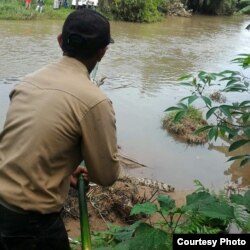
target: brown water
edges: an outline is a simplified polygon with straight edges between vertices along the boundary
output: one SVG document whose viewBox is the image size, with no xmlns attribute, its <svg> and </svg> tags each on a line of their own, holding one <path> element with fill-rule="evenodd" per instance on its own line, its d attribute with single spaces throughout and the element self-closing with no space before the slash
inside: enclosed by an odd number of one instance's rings
<svg viewBox="0 0 250 250">
<path fill-rule="evenodd" d="M 207 144 L 203 146 L 190 146 L 177 142 L 161 128 L 161 120 L 167 107 L 174 105 L 181 98 L 189 94 L 189 89 L 179 86 L 176 79 L 184 73 L 193 73 L 199 70 L 214 71 L 220 71 L 226 68 L 235 69 L 236 65 L 231 64 L 230 60 L 240 53 L 250 53 L 250 32 L 245 29 L 250 20 L 246 17 L 215 17 L 197 16 L 192 18 L 168 17 L 164 22 L 152 24 L 140 24 L 117 22 L 111 22 L 112 33 L 115 43 L 109 47 L 107 54 L 100 64 L 96 76 L 97 80 L 104 76 L 107 77 L 102 88 L 112 100 L 116 113 L 117 119 L 118 141 L 123 153 L 150 167 L 133 170 L 134 175 L 152 178 L 169 183 L 179 189 L 190 189 L 194 187 L 193 180 L 198 178 L 206 187 L 219 189 L 232 180 L 241 183 L 244 179 L 244 185 L 250 185 L 250 168 L 242 172 L 228 162 L 224 152 Z M 0 21 L 0 126 L 2 128 L 8 104 L 8 94 L 16 81 L 26 74 L 40 67 L 61 57 L 61 52 L 56 42 L 56 38 L 61 29 L 62 21 Z M 228 97 L 228 101 L 237 100 L 237 96 L 232 95 Z M 219 147 L 225 145 L 223 141 L 219 141 L 214 144 Z"/>
</svg>

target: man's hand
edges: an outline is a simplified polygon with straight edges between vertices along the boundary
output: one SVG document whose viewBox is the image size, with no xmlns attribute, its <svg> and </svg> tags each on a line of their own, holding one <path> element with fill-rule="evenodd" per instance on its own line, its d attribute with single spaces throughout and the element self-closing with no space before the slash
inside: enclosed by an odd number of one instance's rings
<svg viewBox="0 0 250 250">
<path fill-rule="evenodd" d="M 86 168 L 87 167 L 84 167 L 80 165 L 79 165 L 72 175 L 71 176 L 70 182 L 71 186 L 71 187 L 76 188 L 77 188 L 77 184 L 78 178 L 80 174 L 83 174 L 84 178 L 84 180 L 88 181 L 86 182 L 90 181 L 88 179 L 88 172 Z"/>
</svg>

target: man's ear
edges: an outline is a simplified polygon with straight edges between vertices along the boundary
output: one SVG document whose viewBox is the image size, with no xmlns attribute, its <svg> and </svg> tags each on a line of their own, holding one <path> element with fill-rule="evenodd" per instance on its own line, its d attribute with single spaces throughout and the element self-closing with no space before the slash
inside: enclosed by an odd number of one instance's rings
<svg viewBox="0 0 250 250">
<path fill-rule="evenodd" d="M 60 47 L 62 48 L 62 42 L 63 42 L 62 38 L 62 34 L 59 34 L 57 38 L 58 42 Z"/>
<path fill-rule="evenodd" d="M 99 49 L 97 56 L 97 60 L 99 63 L 105 54 L 108 48 L 107 46 L 104 48 Z"/>
</svg>

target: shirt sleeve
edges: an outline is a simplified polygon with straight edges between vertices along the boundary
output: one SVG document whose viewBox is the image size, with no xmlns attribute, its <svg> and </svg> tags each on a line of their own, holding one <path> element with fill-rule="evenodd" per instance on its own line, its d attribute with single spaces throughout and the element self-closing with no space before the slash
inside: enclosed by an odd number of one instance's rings
<svg viewBox="0 0 250 250">
<path fill-rule="evenodd" d="M 114 112 L 111 101 L 106 99 L 102 101 L 89 110 L 81 122 L 82 136 L 82 152 L 85 163 L 88 170 L 89 180 L 99 185 L 106 186 L 112 185 L 118 177 L 120 170 L 120 166 L 118 156 L 115 113 Z"/>
</svg>

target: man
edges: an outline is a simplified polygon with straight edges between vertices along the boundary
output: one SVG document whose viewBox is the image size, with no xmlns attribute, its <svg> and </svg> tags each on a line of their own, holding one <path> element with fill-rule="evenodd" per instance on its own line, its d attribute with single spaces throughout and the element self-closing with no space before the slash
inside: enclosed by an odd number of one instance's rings
<svg viewBox="0 0 250 250">
<path fill-rule="evenodd" d="M 37 4 L 36 11 L 40 12 L 41 13 L 42 13 L 44 4 L 44 0 L 37 0 Z"/>
<path fill-rule="evenodd" d="M 53 7 L 55 9 L 59 9 L 60 7 L 60 0 L 54 0 Z"/>
<path fill-rule="evenodd" d="M 25 9 L 30 9 L 31 8 L 31 4 L 32 0 L 25 0 Z"/>
<path fill-rule="evenodd" d="M 68 8 L 68 0 L 64 0 L 63 3 L 64 8 Z"/>
<path fill-rule="evenodd" d="M 117 146 L 115 117 L 111 102 L 101 90 L 91 82 L 89 74 L 105 54 L 108 45 L 113 41 L 110 35 L 110 25 L 106 18 L 94 11 L 89 9 L 73 11 L 64 22 L 62 33 L 57 37 L 64 55 L 61 60 L 26 76 L 13 90 L 10 94 L 11 100 L 4 127 L 0 135 L 0 250 L 15 250 L 20 249 L 33 250 L 64 250 L 69 249 L 68 237 L 60 215 L 63 205 L 68 193 L 70 185 L 76 186 L 77 178 L 80 173 L 87 175 L 88 180 L 104 186 L 112 185 L 118 177 L 120 169 L 117 153 Z M 78 167 L 84 159 L 87 169 Z"/>
</svg>

